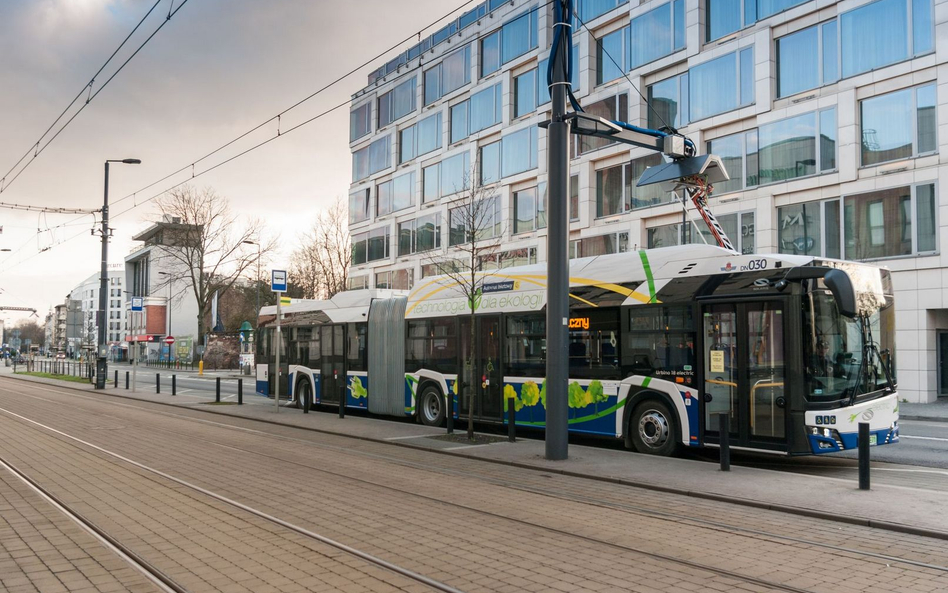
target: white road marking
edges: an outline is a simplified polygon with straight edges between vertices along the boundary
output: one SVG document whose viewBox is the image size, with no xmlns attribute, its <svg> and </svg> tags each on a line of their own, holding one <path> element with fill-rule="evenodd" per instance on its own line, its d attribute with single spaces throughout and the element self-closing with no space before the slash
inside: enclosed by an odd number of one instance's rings
<svg viewBox="0 0 948 593">
<path fill-rule="evenodd" d="M 489 443 L 484 443 L 486 444 L 469 445 L 454 447 L 450 447 L 442 450 L 448 451 L 452 451 L 472 448 L 488 446 Z"/>
<path fill-rule="evenodd" d="M 392 437 L 388 437 L 383 440 L 389 441 L 402 440 L 424 438 L 435 436 L 430 434 L 423 434 L 421 435 L 413 435 Z"/>
<path fill-rule="evenodd" d="M 900 435 L 899 438 L 902 439 L 911 439 L 928 440 L 948 442 L 948 438 L 918 436 Z"/>
</svg>

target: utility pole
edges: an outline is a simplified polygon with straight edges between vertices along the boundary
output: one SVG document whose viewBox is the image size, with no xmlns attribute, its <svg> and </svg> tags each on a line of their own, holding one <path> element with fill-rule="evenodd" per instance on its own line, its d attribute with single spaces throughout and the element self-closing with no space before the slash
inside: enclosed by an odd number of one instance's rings
<svg viewBox="0 0 948 593">
<path fill-rule="evenodd" d="M 571 25 L 566 22 L 565 0 L 555 0 L 553 34 L 559 41 L 556 47 L 556 54 L 551 56 L 552 80 L 550 91 L 552 102 L 552 117 L 548 127 L 548 186 L 549 190 L 547 267 L 548 273 L 546 330 L 547 334 L 547 360 L 546 364 L 547 398 L 545 456 L 551 460 L 565 460 L 568 456 L 568 317 L 568 215 L 569 151 L 570 123 L 565 120 L 567 95 L 566 59 L 570 49 L 565 29 Z"/>
<path fill-rule="evenodd" d="M 106 385 L 107 373 L 107 358 L 108 348 L 106 340 L 106 315 L 108 300 L 108 275 L 109 207 L 108 195 L 109 181 L 109 167 L 111 162 L 119 162 L 125 164 L 141 164 L 139 159 L 110 159 L 105 161 L 104 172 L 104 198 L 102 211 L 101 236 L 102 243 L 101 250 L 101 260 L 99 298 L 99 308 L 97 314 L 98 351 L 96 361 L 96 374 L 95 389 L 104 389 Z"/>
</svg>

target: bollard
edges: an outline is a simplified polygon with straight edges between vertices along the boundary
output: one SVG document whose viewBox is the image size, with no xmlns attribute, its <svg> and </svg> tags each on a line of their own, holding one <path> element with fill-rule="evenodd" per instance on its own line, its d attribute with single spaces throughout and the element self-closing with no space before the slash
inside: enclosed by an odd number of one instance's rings
<svg viewBox="0 0 948 593">
<path fill-rule="evenodd" d="M 238 405 L 242 405 L 243 401 L 243 382 L 242 378 L 238 378 Z"/>
<path fill-rule="evenodd" d="M 221 384 L 221 379 L 220 377 L 216 377 L 216 397 L 215 401 L 220 404 Z"/>
<path fill-rule="evenodd" d="M 114 388 L 118 388 L 118 380 L 119 372 L 120 371 L 116 370 L 114 372 Z"/>
<path fill-rule="evenodd" d="M 730 471 L 730 465 L 729 432 L 729 413 L 718 413 L 719 423 L 719 430 L 720 448 L 719 450 L 721 471 Z"/>
<path fill-rule="evenodd" d="M 172 391 L 171 395 L 176 397 L 176 375 L 172 374 Z"/>
<path fill-rule="evenodd" d="M 453 394 L 449 391 L 448 395 L 445 397 L 446 417 L 447 434 L 453 434 L 454 430 L 454 424 L 453 419 L 454 413 Z"/>
<path fill-rule="evenodd" d="M 156 394 L 160 394 L 160 373 L 156 373 Z"/>
<path fill-rule="evenodd" d="M 865 422 L 860 422 L 858 426 L 858 481 L 860 490 L 869 490 L 870 488 L 870 424 Z"/>
<path fill-rule="evenodd" d="M 515 431 L 516 433 L 515 398 L 507 398 L 508 424 L 508 442 L 515 442 L 516 440 Z"/>
<path fill-rule="evenodd" d="M 340 396 L 339 405 L 339 418 L 345 418 L 345 409 L 346 399 L 345 392 L 344 389 Z"/>
<path fill-rule="evenodd" d="M 129 373 L 130 372 L 126 371 L 125 376 L 125 389 L 128 390 L 129 388 Z"/>
</svg>

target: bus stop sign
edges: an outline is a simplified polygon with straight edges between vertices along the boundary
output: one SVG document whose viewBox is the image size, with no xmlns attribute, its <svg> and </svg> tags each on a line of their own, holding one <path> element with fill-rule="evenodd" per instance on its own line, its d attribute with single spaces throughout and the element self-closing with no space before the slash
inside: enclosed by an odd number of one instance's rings
<svg viewBox="0 0 948 593">
<path fill-rule="evenodd" d="M 272 274 L 271 291 L 281 293 L 287 291 L 287 274 L 285 270 L 273 270 Z"/>
</svg>

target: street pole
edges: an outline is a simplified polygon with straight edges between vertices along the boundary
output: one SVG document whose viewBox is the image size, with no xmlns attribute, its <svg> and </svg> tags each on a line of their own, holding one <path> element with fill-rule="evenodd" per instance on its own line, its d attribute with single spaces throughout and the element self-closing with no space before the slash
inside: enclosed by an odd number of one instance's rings
<svg viewBox="0 0 948 593">
<path fill-rule="evenodd" d="M 280 381 L 280 355 L 282 342 L 281 329 L 281 293 L 277 291 L 276 329 L 275 362 L 275 391 L 274 395 L 276 410 L 278 413 L 279 409 Z"/>
<path fill-rule="evenodd" d="M 567 397 L 568 371 L 568 290 L 569 286 L 567 249 L 568 235 L 569 125 L 563 118 L 566 113 L 567 88 L 566 63 L 568 53 L 571 49 L 566 41 L 565 28 L 571 25 L 565 21 L 564 0 L 555 0 L 553 34 L 559 38 L 556 55 L 551 57 L 553 67 L 550 91 L 552 102 L 552 115 L 548 130 L 548 183 L 549 193 L 548 216 L 548 275 L 546 328 L 548 349 L 546 366 L 547 388 L 547 413 L 545 443 L 545 457 L 551 460 L 565 460 L 568 456 L 568 401 Z"/>
<path fill-rule="evenodd" d="M 109 215 L 108 195 L 109 179 L 109 161 L 106 161 L 104 167 L 104 199 L 102 211 L 101 234 L 101 260 L 99 298 L 99 309 L 97 313 L 98 347 L 96 362 L 96 374 L 95 389 L 104 389 L 107 372 L 105 320 L 106 316 L 108 281 L 108 235 L 109 229 L 108 225 Z"/>
<path fill-rule="evenodd" d="M 254 327 L 257 327 L 259 322 L 260 308 L 260 266 L 261 250 L 260 245 L 261 244 L 257 243 L 258 250 L 257 267 L 256 292 L 256 312 L 257 318 L 254 323 Z"/>
</svg>

